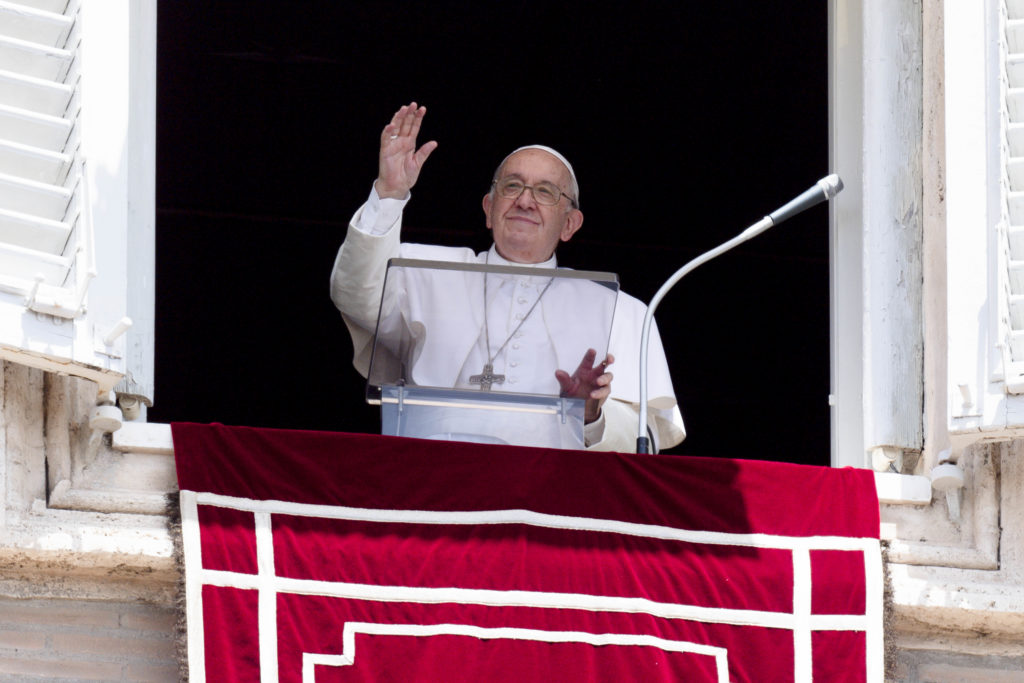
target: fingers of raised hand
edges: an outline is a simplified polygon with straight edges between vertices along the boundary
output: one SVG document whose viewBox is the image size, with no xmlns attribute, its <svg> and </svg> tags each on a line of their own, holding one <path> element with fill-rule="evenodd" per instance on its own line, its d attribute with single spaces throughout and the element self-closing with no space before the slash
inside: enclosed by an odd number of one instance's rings
<svg viewBox="0 0 1024 683">
<path fill-rule="evenodd" d="M 420 148 L 415 154 L 415 160 L 418 165 L 422 165 L 433 151 L 437 148 L 438 144 L 436 141 L 429 141 L 420 147 Z"/>
<path fill-rule="evenodd" d="M 391 120 L 385 127 L 382 133 L 382 140 L 390 140 L 410 137 L 415 138 L 419 130 L 427 107 L 419 107 L 414 101 L 409 104 L 405 105 L 396 111 Z"/>
<path fill-rule="evenodd" d="M 391 139 L 397 138 L 401 130 L 401 123 L 404 117 L 407 105 L 396 111 L 391 120 L 384 128 L 381 135 L 382 142 Z"/>
<path fill-rule="evenodd" d="M 426 106 L 416 108 L 414 101 L 411 106 L 414 110 L 409 112 L 403 122 L 402 135 L 410 135 L 414 140 L 419 132 L 423 118 L 426 113 Z"/>
</svg>

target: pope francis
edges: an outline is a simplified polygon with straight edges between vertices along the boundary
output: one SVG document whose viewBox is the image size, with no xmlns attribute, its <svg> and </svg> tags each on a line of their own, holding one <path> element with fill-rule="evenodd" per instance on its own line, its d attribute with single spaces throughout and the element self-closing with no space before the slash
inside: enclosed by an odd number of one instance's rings
<svg viewBox="0 0 1024 683">
<path fill-rule="evenodd" d="M 549 147 L 534 145 L 518 148 L 500 163 L 482 203 L 486 226 L 493 233 L 493 247 L 477 255 L 468 249 L 401 243 L 401 215 L 425 162 L 439 144 L 433 140 L 416 147 L 426 108 L 413 102 L 399 109 L 381 133 L 378 174 L 366 203 L 354 214 L 331 275 L 331 295 L 353 338 L 356 368 L 366 377 L 388 261 L 395 257 L 506 266 L 558 267 L 554 253 L 559 242 L 570 240 L 583 224 L 576 176 L 567 158 Z M 498 278 L 489 286 L 485 276 L 482 292 L 471 294 L 483 303 L 484 314 L 443 330 L 449 337 L 468 340 L 467 344 L 425 343 L 414 363 L 430 371 L 434 385 L 485 390 L 502 383 L 501 390 L 564 395 L 584 399 L 584 438 L 587 449 L 632 452 L 635 446 L 639 398 L 639 337 L 646 306 L 622 291 L 617 294 L 607 355 L 599 361 L 585 340 L 561 340 L 568 335 L 564 309 L 555 311 L 554 297 L 544 298 L 552 278 Z M 648 361 L 649 370 L 648 431 L 658 449 L 677 445 L 685 435 L 660 338 L 653 328 Z M 424 283 L 416 298 L 429 301 L 423 308 L 461 305 L 450 290 Z M 487 425 L 480 429 L 494 432 L 493 441 L 517 443 L 500 425 Z M 566 348 L 585 349 L 574 371 L 566 360 Z M 615 376 L 608 368 L 617 360 Z"/>
</svg>

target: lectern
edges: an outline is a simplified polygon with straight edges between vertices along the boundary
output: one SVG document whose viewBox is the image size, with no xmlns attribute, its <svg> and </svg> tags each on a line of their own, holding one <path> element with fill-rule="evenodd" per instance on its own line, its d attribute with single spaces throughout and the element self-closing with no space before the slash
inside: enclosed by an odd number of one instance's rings
<svg viewBox="0 0 1024 683">
<path fill-rule="evenodd" d="M 554 373 L 557 368 L 572 374 L 590 348 L 600 361 L 607 353 L 618 290 L 618 276 L 603 272 L 405 259 L 390 260 L 382 292 L 366 391 L 367 402 L 381 405 L 382 434 L 459 441 L 577 449 L 583 449 L 584 400 L 562 396 Z"/>
</svg>

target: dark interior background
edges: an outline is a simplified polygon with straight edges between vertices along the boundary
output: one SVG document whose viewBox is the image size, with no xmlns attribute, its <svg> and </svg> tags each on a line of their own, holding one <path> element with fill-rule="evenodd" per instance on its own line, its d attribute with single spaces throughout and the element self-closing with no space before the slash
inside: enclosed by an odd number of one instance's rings
<svg viewBox="0 0 1024 683">
<path fill-rule="evenodd" d="M 413 99 L 429 108 L 421 140 L 439 140 L 407 207 L 404 234 L 407 241 L 488 247 L 480 201 L 497 162 L 510 150 L 528 142 L 553 145 L 571 159 L 580 180 L 584 227 L 558 254 L 564 266 L 618 272 L 624 289 L 646 301 L 679 266 L 740 232 L 827 173 L 827 9 L 821 0 L 769 3 L 729 0 L 707 3 L 629 2 L 397 2 L 160 0 L 158 17 L 157 284 L 156 397 L 149 419 L 340 431 L 377 432 L 377 412 L 363 401 L 363 382 L 351 365 L 351 342 L 328 296 L 328 275 L 350 215 L 364 201 L 375 175 L 379 131 L 397 107 Z M 829 463 L 828 211 L 821 205 L 691 273 L 663 302 L 657 315 L 689 437 L 670 453 Z"/>
</svg>

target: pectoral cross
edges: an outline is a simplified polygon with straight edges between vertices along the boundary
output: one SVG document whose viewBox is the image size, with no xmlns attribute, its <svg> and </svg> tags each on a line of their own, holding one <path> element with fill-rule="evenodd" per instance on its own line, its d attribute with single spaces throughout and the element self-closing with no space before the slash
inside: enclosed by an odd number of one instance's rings
<svg viewBox="0 0 1024 683">
<path fill-rule="evenodd" d="M 469 384 L 479 384 L 482 391 L 490 391 L 492 384 L 501 384 L 505 381 L 505 376 L 500 374 L 494 374 L 492 362 L 484 365 L 482 374 L 472 375 L 469 379 Z"/>
</svg>

